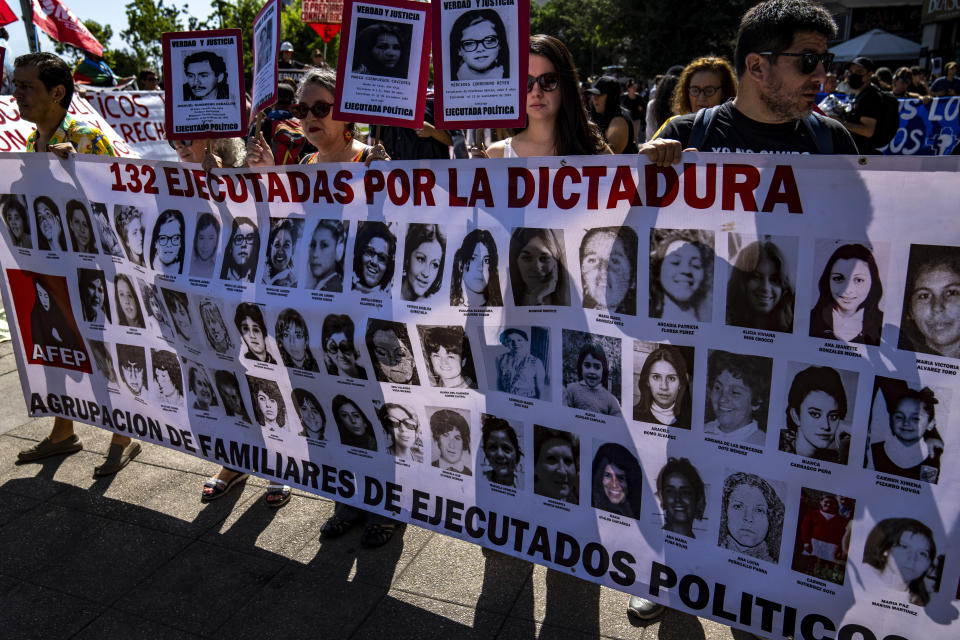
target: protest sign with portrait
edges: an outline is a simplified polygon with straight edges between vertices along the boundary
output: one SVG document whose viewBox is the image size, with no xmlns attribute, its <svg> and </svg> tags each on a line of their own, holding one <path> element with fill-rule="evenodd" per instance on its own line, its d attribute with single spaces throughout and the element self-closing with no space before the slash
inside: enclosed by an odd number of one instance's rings
<svg viewBox="0 0 960 640">
<path fill-rule="evenodd" d="M 170 32 L 163 34 L 164 76 L 166 80 L 166 119 L 167 137 L 171 140 L 185 140 L 199 137 L 216 138 L 246 135 L 247 117 L 243 71 L 242 33 L 240 29 L 185 32 Z"/>
<path fill-rule="evenodd" d="M 253 32 L 254 69 L 252 85 L 252 114 L 256 114 L 275 102 L 278 97 L 278 51 L 280 36 L 280 0 L 268 0 L 254 19 Z"/>
</svg>

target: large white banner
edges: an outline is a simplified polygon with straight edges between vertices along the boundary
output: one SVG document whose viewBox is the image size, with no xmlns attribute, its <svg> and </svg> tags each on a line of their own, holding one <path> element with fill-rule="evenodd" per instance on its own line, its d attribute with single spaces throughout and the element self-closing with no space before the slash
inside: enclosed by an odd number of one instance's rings
<svg viewBox="0 0 960 640">
<path fill-rule="evenodd" d="M 920 639 L 956 636 L 960 574 L 960 386 L 960 228 L 956 223 L 957 159 L 872 159 L 861 167 L 855 158 L 694 154 L 678 167 L 659 168 L 625 156 L 462 162 L 350 164 L 216 172 L 213 179 L 177 164 L 89 158 L 63 163 L 44 156 L 8 155 L 1 160 L 3 292 L 30 413 L 68 416 L 283 482 L 767 636 L 806 638 Z"/>
<path fill-rule="evenodd" d="M 83 92 L 90 104 L 99 114 L 139 157 L 147 159 L 162 160 L 177 160 L 177 155 L 167 140 L 165 129 L 165 104 L 163 91 L 125 91 L 121 90 L 84 88 Z"/>
</svg>

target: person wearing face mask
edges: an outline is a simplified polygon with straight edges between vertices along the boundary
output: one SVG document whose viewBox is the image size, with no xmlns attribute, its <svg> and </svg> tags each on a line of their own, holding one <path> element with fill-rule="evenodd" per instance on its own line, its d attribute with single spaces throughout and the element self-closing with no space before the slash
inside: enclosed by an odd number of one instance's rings
<svg viewBox="0 0 960 640">
<path fill-rule="evenodd" d="M 854 59 L 848 70 L 847 83 L 853 93 L 851 101 L 852 108 L 845 116 L 843 123 L 852 135 L 855 143 L 861 154 L 877 156 L 880 152 L 874 140 L 878 123 L 883 116 L 883 107 L 880 89 L 870 81 L 876 68 L 871 58 L 861 56 Z"/>
</svg>

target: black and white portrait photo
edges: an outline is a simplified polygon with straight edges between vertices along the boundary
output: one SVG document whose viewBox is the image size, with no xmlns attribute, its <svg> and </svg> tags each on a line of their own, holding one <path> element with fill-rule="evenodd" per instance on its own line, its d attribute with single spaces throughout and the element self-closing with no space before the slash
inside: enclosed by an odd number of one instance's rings
<svg viewBox="0 0 960 640">
<path fill-rule="evenodd" d="M 656 481 L 657 498 L 659 502 L 663 520 L 662 530 L 690 538 L 695 538 L 695 529 L 701 528 L 698 522 L 704 521 L 706 509 L 706 488 L 699 472 L 687 457 L 670 457 L 658 473 Z"/>
<path fill-rule="evenodd" d="M 477 467 L 484 478 L 491 483 L 516 489 L 522 489 L 524 485 L 524 450 L 521 444 L 522 426 L 518 423 L 512 423 L 504 418 L 484 413 L 481 416 L 481 441 Z"/>
<path fill-rule="evenodd" d="M 584 308 L 605 310 L 616 314 L 636 315 L 636 299 L 638 239 L 635 231 L 628 226 L 616 227 L 601 227 L 587 230 L 581 242 L 579 251 L 582 299 Z"/>
<path fill-rule="evenodd" d="M 367 323 L 365 341 L 374 369 L 376 379 L 381 382 L 410 385 L 419 385 L 420 381 L 414 358 L 414 353 L 406 326 L 402 323 L 370 318 Z"/>
<path fill-rule="evenodd" d="M 54 251 L 65 252 L 67 248 L 66 239 L 59 209 L 52 199 L 46 196 L 38 196 L 34 201 L 34 210 L 38 240 L 38 249 L 42 251 Z"/>
<path fill-rule="evenodd" d="M 175 353 L 171 351 L 151 349 L 152 376 L 156 395 L 156 399 L 159 404 L 174 407 L 182 407 L 184 399 L 182 371 L 179 362 Z"/>
<path fill-rule="evenodd" d="M 710 231 L 691 229 L 678 230 L 653 228 L 651 232 L 649 286 L 649 316 L 675 322 L 708 322 L 712 321 L 714 269 L 714 233 Z"/>
<path fill-rule="evenodd" d="M 185 227 L 183 215 L 179 210 L 167 209 L 160 213 L 154 225 L 151 238 L 149 256 L 150 268 L 162 274 L 171 275 L 179 275 L 183 270 L 185 251 Z"/>
<path fill-rule="evenodd" d="M 518 397 L 548 400 L 553 396 L 550 391 L 551 383 L 546 365 L 549 361 L 550 347 L 549 330 L 543 327 L 508 327 L 499 333 L 498 340 L 503 349 L 494 350 L 492 360 L 495 366 L 496 390 Z"/>
<path fill-rule="evenodd" d="M 132 345 L 116 344 L 117 362 L 119 367 L 121 380 L 126 388 L 134 397 L 142 399 L 143 394 L 148 390 L 146 355 L 143 347 Z"/>
<path fill-rule="evenodd" d="M 960 358 L 960 248 L 935 245 L 911 245 L 909 258 L 899 341 L 898 345 L 900 349 L 951 358 Z"/>
<path fill-rule="evenodd" d="M 931 527 L 916 519 L 907 517 L 892 517 L 881 520 L 872 528 L 865 541 L 863 559 L 863 574 L 867 585 L 882 591 L 900 592 L 912 604 L 923 606 L 929 604 L 932 594 L 939 592 L 945 563 L 945 556 L 939 552 L 936 539 Z M 941 541 L 940 550 L 944 548 L 946 541 Z"/>
<path fill-rule="evenodd" d="M 339 393 L 332 399 L 332 410 L 335 422 L 338 428 L 341 444 L 345 447 L 352 447 L 374 451 L 378 450 L 377 442 L 372 422 L 356 402 Z"/>
<path fill-rule="evenodd" d="M 344 258 L 347 240 L 349 233 L 349 221 L 323 219 L 318 221 L 312 232 L 308 246 L 308 253 L 306 286 L 310 289 L 339 293 L 343 291 L 344 273 Z"/>
<path fill-rule="evenodd" d="M 96 369 L 107 382 L 111 386 L 116 387 L 118 383 L 114 359 L 111 353 L 111 346 L 103 341 L 88 339 L 88 343 L 90 347 L 90 352 Z"/>
<path fill-rule="evenodd" d="M 535 228 L 517 228 L 512 232 L 509 248 L 510 264 L 510 279 L 515 306 L 538 306 L 542 305 L 569 306 L 570 298 L 567 265 L 562 230 Z"/>
<path fill-rule="evenodd" d="M 431 385 L 435 387 L 467 389 L 477 389 L 477 377 L 469 342 L 463 328 L 458 326 L 418 326 L 418 330 Z"/>
<path fill-rule="evenodd" d="M 210 413 L 218 411 L 220 406 L 211 380 L 204 367 L 198 363 L 183 359 L 187 372 L 187 388 L 189 392 L 189 399 L 190 407 L 195 410 Z"/>
<path fill-rule="evenodd" d="M 450 290 L 450 306 L 487 307 L 498 307 L 503 306 L 502 290 L 500 281 L 498 252 L 496 243 L 490 231 L 483 229 L 472 229 L 466 236 L 461 245 L 454 254 Z"/>
<path fill-rule="evenodd" d="M 65 206 L 66 220 L 71 243 L 71 248 L 75 253 L 98 254 L 96 239 L 91 221 L 85 205 L 80 200 L 70 199 Z"/>
<path fill-rule="evenodd" d="M 946 401 L 947 391 L 925 387 L 920 388 L 912 387 L 902 380 L 876 376 L 874 384 L 865 467 L 880 472 L 914 480 L 936 484 L 940 477 L 942 458 L 946 443 L 942 433 L 938 426 L 938 420 L 945 425 L 949 424 L 949 406 Z"/>
<path fill-rule="evenodd" d="M 378 420 L 390 444 L 386 448 L 385 452 L 399 460 L 405 461 L 409 463 L 424 463 L 424 440 L 419 418 L 415 409 L 407 405 L 393 402 L 386 402 L 379 405 L 376 412 Z"/>
<path fill-rule="evenodd" d="M 386 223 L 375 221 L 359 221 L 353 257 L 353 290 L 363 293 L 390 293 L 395 266 L 397 243 L 396 237 Z"/>
<path fill-rule="evenodd" d="M 159 335 L 168 340 L 172 340 L 175 332 L 171 319 L 161 299 L 161 295 L 157 286 L 147 282 L 142 278 L 137 278 L 137 282 L 146 313 L 148 325 L 155 335 Z"/>
<path fill-rule="evenodd" d="M 543 497 L 572 504 L 579 504 L 580 443 L 576 435 L 567 431 L 534 424 L 534 492 Z"/>
<path fill-rule="evenodd" d="M 224 57 L 210 51 L 196 51 L 182 58 L 184 82 L 182 84 L 182 100 L 189 101 L 226 100 L 230 98 L 230 87 L 228 81 L 228 70 Z"/>
<path fill-rule="evenodd" d="M 356 345 L 355 326 L 351 318 L 345 314 L 330 314 L 325 317 L 321 327 L 321 343 L 323 351 L 323 359 L 327 373 L 331 375 L 351 377 L 356 379 L 367 380 L 366 370 L 359 364 L 360 352 Z"/>
<path fill-rule="evenodd" d="M 141 210 L 131 205 L 116 205 L 114 210 L 115 224 L 116 230 L 128 260 L 136 265 L 145 266 L 144 251 L 144 233 L 143 214 Z"/>
<path fill-rule="evenodd" d="M 405 239 L 401 285 L 401 298 L 407 301 L 421 301 L 429 298 L 439 291 L 442 282 L 446 245 L 446 238 L 438 225 L 413 223 L 408 225 Z"/>
<path fill-rule="evenodd" d="M 694 357 L 694 347 L 663 344 L 634 340 L 633 356 L 634 367 L 633 380 L 635 391 L 634 396 L 633 419 L 641 422 L 690 429 L 692 425 L 692 388 Z"/>
<path fill-rule="evenodd" d="M 727 476 L 723 483 L 718 541 L 718 547 L 776 564 L 779 560 L 785 514 L 784 492 L 783 483 L 778 481 L 769 481 L 754 474 L 738 471 Z"/>
<path fill-rule="evenodd" d="M 247 423 L 251 422 L 241 391 L 239 382 L 235 373 L 228 370 L 217 370 L 214 375 L 214 379 L 217 390 L 223 404 L 224 411 L 228 417 L 236 418 L 241 421 Z"/>
<path fill-rule="evenodd" d="M 115 301 L 117 310 L 117 323 L 122 326 L 133 327 L 143 329 L 145 324 L 141 305 L 130 277 L 121 273 L 115 274 L 114 286 Z"/>
<path fill-rule="evenodd" d="M 106 278 L 103 271 L 94 269 L 78 268 L 77 273 L 82 315 L 85 322 L 103 325 L 111 320 L 110 308 L 108 298 Z"/>
<path fill-rule="evenodd" d="M 475 9 L 463 13 L 454 21 L 449 40 L 450 62 L 450 81 L 465 81 L 510 78 L 510 59 L 509 42 L 503 21 L 498 13 L 491 9 Z"/>
<path fill-rule="evenodd" d="M 636 456 L 621 444 L 606 442 L 597 447 L 592 464 L 591 487 L 591 505 L 598 509 L 635 519 L 640 518 L 643 478 L 640 464 Z"/>
<path fill-rule="evenodd" d="M 267 335 L 267 330 L 261 306 L 253 303 L 243 302 L 237 305 L 234 316 L 234 324 L 241 337 L 245 347 L 243 358 L 271 364 L 276 364 L 276 359 L 268 352 Z"/>
<path fill-rule="evenodd" d="M 327 419 L 322 405 L 313 393 L 301 388 L 293 388 L 292 397 L 294 407 L 302 426 L 300 436 L 305 437 L 309 441 L 325 441 L 325 431 Z"/>
<path fill-rule="evenodd" d="M 304 223 L 302 219 L 282 218 L 284 219 L 271 219 L 262 278 L 263 284 L 282 287 L 296 287 L 298 283 L 299 267 L 300 262 L 295 262 L 295 256 L 297 244 L 301 236 Z"/>
<path fill-rule="evenodd" d="M 190 308 L 188 294 L 160 286 L 161 293 L 171 317 L 175 333 L 182 340 L 195 348 L 199 348 L 199 342 L 197 338 L 197 328 Z"/>
<path fill-rule="evenodd" d="M 779 332 L 792 333 L 794 324 L 798 241 L 797 237 L 782 237 L 766 236 L 759 238 L 750 238 L 737 233 L 727 235 L 727 247 L 730 264 L 726 303 L 726 325 Z"/>
<path fill-rule="evenodd" d="M 256 274 L 258 258 L 260 251 L 260 238 L 258 229 L 254 221 L 246 217 L 238 217 L 233 220 L 221 270 L 220 279 L 229 281 L 254 282 Z"/>
<path fill-rule="evenodd" d="M 201 322 L 206 340 L 210 347 L 216 352 L 223 355 L 233 349 L 234 344 L 220 309 L 220 305 L 216 299 L 210 298 L 202 298 L 199 303 L 198 308 Z"/>
<path fill-rule="evenodd" d="M 606 415 L 618 416 L 621 412 L 620 404 L 622 373 L 621 360 L 621 339 L 617 338 L 563 329 L 563 376 L 564 388 L 562 396 L 564 406 Z"/>
<path fill-rule="evenodd" d="M 472 457 L 470 425 L 470 412 L 464 409 L 426 407 L 429 418 L 429 422 L 433 445 L 432 450 L 432 466 L 441 469 L 455 472 L 465 476 L 472 476 Z"/>
<path fill-rule="evenodd" d="M 93 219 L 93 224 L 100 241 L 100 247 L 104 255 L 123 258 L 125 254 L 123 247 L 116 233 L 110 223 L 106 205 L 102 203 L 95 202 L 91 202 L 90 206 Z"/>
<path fill-rule="evenodd" d="M 791 381 L 786 399 L 785 428 L 780 430 L 779 449 L 784 452 L 845 465 L 848 460 L 852 429 L 853 405 L 856 395 L 858 374 L 850 371 L 839 371 L 833 368 L 790 362 L 788 366 L 788 377 Z"/>
<path fill-rule="evenodd" d="M 5 194 L 0 197 L 0 211 L 8 232 L 11 245 L 20 248 L 33 249 L 33 236 L 31 232 L 30 218 L 27 212 L 27 206 L 26 197 L 21 195 Z"/>
<path fill-rule="evenodd" d="M 288 367 L 308 371 L 319 372 L 319 365 L 311 350 L 308 326 L 302 315 L 294 309 L 286 308 L 281 311 L 275 323 L 275 339 L 278 346 L 283 364 Z"/>
<path fill-rule="evenodd" d="M 356 39 L 352 64 L 352 73 L 397 78 L 407 78 L 412 37 L 412 25 L 392 21 L 357 18 L 356 23 Z"/>
<path fill-rule="evenodd" d="M 205 212 L 198 216 L 193 238 L 190 266 L 190 275 L 194 277 L 210 278 L 214 276 L 217 258 L 221 227 L 220 221 L 213 213 Z"/>
<path fill-rule="evenodd" d="M 275 39 L 274 18 L 271 16 L 261 22 L 255 33 L 255 41 L 254 54 L 256 59 L 255 72 L 258 74 L 263 70 L 267 68 L 270 63 L 276 61 L 276 50 L 277 44 Z"/>
<path fill-rule="evenodd" d="M 287 410 L 279 386 L 275 381 L 247 375 L 247 380 L 254 411 L 254 418 L 268 436 L 280 437 L 290 432 L 287 416 Z"/>
<path fill-rule="evenodd" d="M 856 505 L 855 499 L 830 492 L 803 487 L 797 521 L 797 527 L 791 568 L 795 571 L 839 585 L 844 584 L 845 571 L 851 535 L 851 528 Z"/>
<path fill-rule="evenodd" d="M 877 253 L 886 261 L 886 246 L 882 247 L 883 254 L 861 243 L 845 243 L 829 240 L 817 240 L 815 259 L 818 267 L 822 264 L 816 292 L 817 300 L 810 313 L 810 336 L 814 337 L 876 346 L 880 344 L 883 315 L 881 304 L 883 296 L 883 287 Z"/>
<path fill-rule="evenodd" d="M 737 354 L 719 350 L 709 350 L 704 429 L 706 434 L 719 436 L 729 440 L 762 447 L 765 443 L 772 371 L 772 359 L 760 356 Z"/>
<path fill-rule="evenodd" d="M 275 103 L 278 96 L 278 52 L 280 41 L 282 3 L 278 0 L 271 0 L 264 3 L 252 22 L 254 70 L 252 74 L 250 90 L 252 106 L 251 113 L 255 114 Z"/>
</svg>

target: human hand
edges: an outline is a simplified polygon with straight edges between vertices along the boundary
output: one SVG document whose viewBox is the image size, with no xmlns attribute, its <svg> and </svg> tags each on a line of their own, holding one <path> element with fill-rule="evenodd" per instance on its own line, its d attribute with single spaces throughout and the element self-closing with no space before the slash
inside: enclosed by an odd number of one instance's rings
<svg viewBox="0 0 960 640">
<path fill-rule="evenodd" d="M 69 159 L 71 155 L 75 154 L 77 152 L 70 143 L 57 143 L 47 145 L 47 150 L 55 154 L 59 158 L 63 160 Z"/>
<path fill-rule="evenodd" d="M 489 157 L 485 149 L 475 146 L 469 149 L 470 158 L 488 159 Z"/>
<path fill-rule="evenodd" d="M 428 122 L 424 121 L 422 128 L 418 129 L 414 129 L 417 136 L 423 138 L 428 138 L 433 137 L 436 130 L 435 127 Z"/>
<path fill-rule="evenodd" d="M 366 167 L 369 167 L 374 160 L 379 160 L 388 161 L 390 158 L 382 144 L 378 142 L 371 150 L 364 163 Z"/>
<path fill-rule="evenodd" d="M 249 167 L 272 166 L 276 163 L 273 152 L 263 136 L 262 132 L 258 132 L 257 137 L 251 137 L 248 141 L 246 151 L 247 149 L 246 165 Z"/>
<path fill-rule="evenodd" d="M 680 141 L 660 138 L 658 138 L 641 145 L 638 150 L 638 154 L 646 155 L 650 161 L 661 167 L 667 167 L 674 164 L 679 164 L 684 150 Z M 696 149 L 686 149 L 686 151 L 696 151 Z"/>
</svg>

